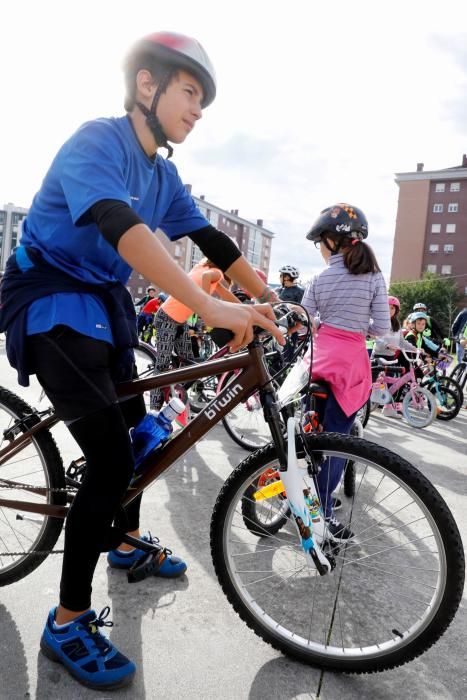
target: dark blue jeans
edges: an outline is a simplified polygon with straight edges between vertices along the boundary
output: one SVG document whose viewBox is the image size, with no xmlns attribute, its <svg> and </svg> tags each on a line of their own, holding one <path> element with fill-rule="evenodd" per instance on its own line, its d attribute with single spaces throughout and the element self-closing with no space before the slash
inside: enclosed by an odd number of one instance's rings
<svg viewBox="0 0 467 700">
<path fill-rule="evenodd" d="M 335 432 L 345 434 L 349 434 L 353 425 L 357 411 L 348 417 L 343 411 L 330 390 L 327 399 L 316 399 L 316 408 L 325 432 Z M 332 513 L 332 502 L 331 497 L 334 490 L 338 485 L 343 473 L 346 462 L 343 458 L 332 457 L 325 460 L 317 479 L 319 493 L 323 510 L 325 517 L 330 517 Z"/>
</svg>

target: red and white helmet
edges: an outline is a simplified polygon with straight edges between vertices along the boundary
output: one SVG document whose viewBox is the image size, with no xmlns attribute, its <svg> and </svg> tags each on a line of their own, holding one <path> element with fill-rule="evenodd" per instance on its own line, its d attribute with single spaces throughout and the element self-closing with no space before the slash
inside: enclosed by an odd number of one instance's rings
<svg viewBox="0 0 467 700">
<path fill-rule="evenodd" d="M 138 71 L 143 67 L 141 63 L 148 59 L 154 61 L 154 59 L 173 69 L 183 69 L 193 75 L 199 82 L 203 89 L 202 108 L 206 107 L 214 101 L 216 94 L 216 78 L 214 68 L 205 50 L 197 40 L 188 36 L 172 32 L 156 32 L 141 39 L 132 46 L 124 61 L 124 70 L 127 81 L 127 88 L 132 89 L 132 83 Z"/>
</svg>

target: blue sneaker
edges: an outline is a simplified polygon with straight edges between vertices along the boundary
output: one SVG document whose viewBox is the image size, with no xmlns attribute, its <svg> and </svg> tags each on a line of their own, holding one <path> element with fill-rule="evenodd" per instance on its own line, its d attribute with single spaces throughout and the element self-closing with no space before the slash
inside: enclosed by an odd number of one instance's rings
<svg viewBox="0 0 467 700">
<path fill-rule="evenodd" d="M 50 611 L 40 643 L 42 652 L 50 659 L 61 664 L 82 684 L 94 689 L 114 689 L 128 685 L 132 681 L 136 668 L 135 664 L 118 651 L 113 645 L 109 639 L 99 632 L 99 627 L 108 626 L 114 626 L 112 622 L 105 620 L 111 609 L 106 606 L 97 617 L 95 612 L 91 610 L 83 614 L 65 626 L 56 628 L 55 621 L 56 607 Z"/>
<path fill-rule="evenodd" d="M 121 552 L 117 548 L 108 552 L 107 560 L 110 567 L 115 568 L 128 570 L 140 559 L 147 553 L 140 549 L 136 549 L 129 552 Z M 154 575 L 166 578 L 173 578 L 181 576 L 186 571 L 187 567 L 186 563 L 178 557 L 174 556 L 169 549 L 165 549 L 166 557 L 163 562 Z M 141 540 L 158 546 L 160 540 L 149 533 L 141 535 Z"/>
</svg>

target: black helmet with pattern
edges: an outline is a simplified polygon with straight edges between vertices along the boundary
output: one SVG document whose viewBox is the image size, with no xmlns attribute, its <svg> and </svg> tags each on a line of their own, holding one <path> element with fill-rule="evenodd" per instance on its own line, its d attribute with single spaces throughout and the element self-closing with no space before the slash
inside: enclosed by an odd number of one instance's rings
<svg viewBox="0 0 467 700">
<path fill-rule="evenodd" d="M 365 215 L 362 210 L 354 206 L 344 203 L 338 203 L 323 210 L 308 232 L 306 238 L 315 242 L 321 240 L 324 234 L 330 234 L 333 238 L 346 236 L 351 239 L 360 240 L 366 239 L 368 235 L 368 223 Z"/>
</svg>

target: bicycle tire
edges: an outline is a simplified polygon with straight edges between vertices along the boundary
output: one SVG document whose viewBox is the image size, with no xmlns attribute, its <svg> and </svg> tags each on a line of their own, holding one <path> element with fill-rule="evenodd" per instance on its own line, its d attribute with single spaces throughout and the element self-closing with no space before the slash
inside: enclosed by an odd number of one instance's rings
<svg viewBox="0 0 467 700">
<path fill-rule="evenodd" d="M 228 600 L 242 620 L 263 640 L 290 657 L 321 668 L 350 673 L 368 673 L 386 670 L 402 665 L 424 653 L 444 634 L 454 617 L 462 598 L 465 570 L 463 547 L 457 526 L 446 504 L 431 483 L 410 463 L 383 447 L 358 438 L 329 433 L 307 437 L 308 448 L 317 460 L 324 454 L 337 454 L 358 463 L 360 480 L 358 491 L 366 508 L 359 508 L 355 497 L 350 513 L 350 525 L 361 523 L 360 539 L 336 555 L 337 566 L 333 572 L 322 578 L 306 566 L 295 528 L 290 529 L 291 535 L 253 541 L 242 520 L 241 503 L 250 484 L 262 470 L 278 466 L 276 447 L 272 443 L 246 458 L 231 474 L 222 487 L 213 510 L 210 533 L 213 564 L 220 584 Z M 363 533 L 366 523 L 372 520 L 382 543 L 397 543 L 374 554 L 374 546 Z M 415 602 L 409 594 L 418 587 L 425 591 L 428 600 Z M 410 562 L 413 557 L 421 568 L 399 564 L 401 555 Z M 420 512 L 427 523 L 413 523 L 414 512 Z M 370 567 L 361 564 L 371 554 Z M 403 521 L 405 529 L 390 527 Z M 288 585 L 289 596 L 284 595 L 284 585 Z M 393 594 L 387 595 L 388 587 L 393 587 Z M 420 533 L 417 540 L 412 539 L 413 533 Z M 361 558 L 365 548 L 371 553 Z M 356 556 L 348 553 L 353 545 Z M 373 493 L 373 501 L 364 499 Z M 303 616 L 297 608 L 303 606 Z"/>
<path fill-rule="evenodd" d="M 458 363 L 451 373 L 450 378 L 454 380 L 458 383 L 462 390 L 464 389 L 467 377 L 467 366 L 463 361 L 462 363 Z"/>
<path fill-rule="evenodd" d="M 372 403 L 369 397 L 367 401 L 357 413 L 357 417 L 359 418 L 363 428 L 365 428 L 369 420 L 372 410 Z M 377 407 L 378 405 L 374 406 Z"/>
<path fill-rule="evenodd" d="M 212 376 L 206 379 L 197 380 L 188 390 L 187 393 L 191 411 L 195 414 L 199 413 L 202 410 L 215 398 L 217 391 L 217 377 Z"/>
<path fill-rule="evenodd" d="M 459 395 L 448 386 L 444 386 L 440 384 L 437 390 L 434 386 L 430 388 L 430 391 L 437 401 L 437 407 L 436 420 L 447 421 L 454 419 L 458 414 L 462 406 Z M 441 396 L 441 401 L 439 401 L 439 396 Z"/>
<path fill-rule="evenodd" d="M 404 397 L 402 403 L 402 413 L 407 422 L 413 427 L 421 429 L 431 424 L 435 418 L 436 414 L 436 400 L 430 392 L 420 386 L 416 386 L 412 390 L 407 392 Z M 426 411 L 417 403 L 423 400 Z M 414 402 L 415 395 L 415 404 Z"/>
<path fill-rule="evenodd" d="M 0 586 L 13 583 L 23 578 L 37 568 L 45 559 L 56 543 L 64 523 L 63 519 L 27 513 L 21 514 L 20 509 L 0 508 Z M 49 430 L 41 430 L 34 435 L 27 446 L 0 466 L 0 478 L 26 485 L 47 487 L 51 489 L 63 489 L 65 485 L 64 467 L 58 448 Z M 14 422 L 27 416 L 33 416 L 28 422 L 29 428 L 40 420 L 34 415 L 33 409 L 23 400 L 8 390 L 0 387 L 0 422 L 1 446 L 5 446 L 7 439 L 4 435 L 4 431 L 11 427 Z M 0 494 L 9 499 L 60 505 L 66 504 L 66 493 L 50 491 L 45 498 L 28 490 L 14 489 L 4 490 L 0 488 Z M 27 428 L 23 426 L 17 433 L 26 432 Z M 16 556 L 10 556 L 14 552 L 21 552 Z"/>
<path fill-rule="evenodd" d="M 259 398 L 259 394 L 256 393 L 238 405 L 222 419 L 222 423 L 229 437 L 239 446 L 248 451 L 255 451 L 270 442 L 271 438 L 269 427 L 264 417 L 263 410 Z M 235 377 L 236 373 L 232 372 L 220 379 L 218 386 L 218 393 Z"/>
<path fill-rule="evenodd" d="M 462 388 L 458 381 L 448 376 L 438 377 L 438 381 L 444 386 L 452 390 L 457 395 L 459 403 L 462 406 L 464 402 L 464 393 Z"/>
</svg>

